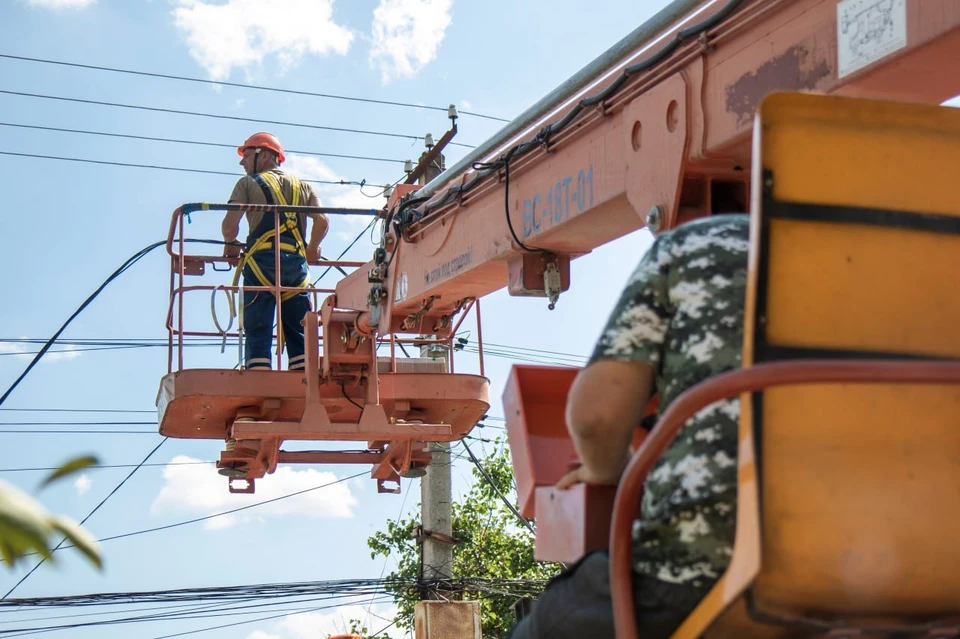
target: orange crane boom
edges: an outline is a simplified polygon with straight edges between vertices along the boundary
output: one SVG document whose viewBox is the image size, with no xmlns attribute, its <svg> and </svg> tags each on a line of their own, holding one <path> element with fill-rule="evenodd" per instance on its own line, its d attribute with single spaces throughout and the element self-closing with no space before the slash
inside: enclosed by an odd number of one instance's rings
<svg viewBox="0 0 960 639">
<path fill-rule="evenodd" d="M 621 55 L 608 69 L 597 70 L 553 108 L 540 108 L 539 117 L 521 117 L 489 143 L 418 191 L 398 189 L 391 201 L 391 228 L 386 241 L 390 269 L 373 261 L 336 285 L 335 306 L 372 312 L 380 332 L 441 332 L 464 299 L 480 298 L 507 285 L 511 294 L 555 297 L 569 286 L 569 260 L 648 224 L 655 230 L 668 229 L 689 218 L 721 211 L 748 210 L 751 124 L 759 99 L 774 90 L 798 90 L 939 104 L 960 92 L 960 82 L 943 65 L 960 55 L 960 3 L 953 0 L 870 0 L 863 2 L 827 0 L 678 0 L 608 53 L 607 60 Z"/>
</svg>

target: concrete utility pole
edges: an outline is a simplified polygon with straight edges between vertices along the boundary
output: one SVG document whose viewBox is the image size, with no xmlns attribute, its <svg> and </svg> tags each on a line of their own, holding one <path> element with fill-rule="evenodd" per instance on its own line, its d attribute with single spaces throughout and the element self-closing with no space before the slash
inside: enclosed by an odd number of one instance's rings
<svg viewBox="0 0 960 639">
<path fill-rule="evenodd" d="M 446 442 L 438 443 L 428 443 L 428 449 L 432 454 L 432 459 L 426 470 L 426 475 L 421 478 L 422 530 L 421 559 L 422 564 L 421 577 L 426 580 L 451 578 L 453 558 L 450 445 Z M 445 361 L 445 371 L 450 372 L 449 359 L 452 355 L 445 344 L 423 344 L 420 348 L 420 357 Z M 422 185 L 437 177 L 443 170 L 445 159 L 441 153 L 418 179 L 418 183 Z M 434 144 L 432 136 L 428 133 L 425 137 L 426 150 L 420 157 L 421 163 Z M 424 335 L 424 339 L 436 339 L 436 335 Z"/>
<path fill-rule="evenodd" d="M 422 530 L 421 558 L 422 564 L 422 578 L 426 580 L 441 579 L 448 579 L 452 577 L 453 550 L 451 470 L 450 457 L 450 444 L 446 442 L 435 442 L 427 445 L 433 456 L 426 470 L 426 475 L 421 478 Z M 449 371 L 449 350 L 446 345 L 434 344 L 423 344 L 420 350 L 421 357 L 444 360 L 446 371 Z"/>
</svg>

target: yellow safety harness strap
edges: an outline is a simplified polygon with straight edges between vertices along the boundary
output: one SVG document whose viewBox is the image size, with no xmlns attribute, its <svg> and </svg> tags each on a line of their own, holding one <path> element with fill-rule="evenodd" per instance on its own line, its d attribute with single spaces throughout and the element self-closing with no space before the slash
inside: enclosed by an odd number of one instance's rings
<svg viewBox="0 0 960 639">
<path fill-rule="evenodd" d="M 242 270 L 247 266 L 261 286 L 270 287 L 276 285 L 263 272 L 258 263 L 250 257 L 259 252 L 274 249 L 273 241 L 279 229 L 279 247 L 282 252 L 297 254 L 306 260 L 306 248 L 301 231 L 297 214 L 292 212 L 283 212 L 278 229 L 272 224 L 250 245 L 240 258 L 233 280 L 233 286 L 237 286 Z M 268 203 L 284 206 L 300 206 L 301 183 L 297 176 L 284 174 L 291 181 L 292 193 L 291 203 L 286 201 L 280 181 L 276 175 L 267 171 L 252 176 L 263 191 Z M 301 294 L 296 291 L 287 291 L 280 294 L 281 303 Z M 307 288 L 310 284 L 309 272 L 301 282 L 295 285 L 299 288 Z M 283 339 L 282 327 L 278 326 L 278 348 L 282 348 Z M 293 243 L 285 242 L 280 239 L 286 234 L 292 237 Z M 235 306 L 231 303 L 231 314 L 236 315 Z M 278 263 L 276 277 L 280 279 Z"/>
</svg>

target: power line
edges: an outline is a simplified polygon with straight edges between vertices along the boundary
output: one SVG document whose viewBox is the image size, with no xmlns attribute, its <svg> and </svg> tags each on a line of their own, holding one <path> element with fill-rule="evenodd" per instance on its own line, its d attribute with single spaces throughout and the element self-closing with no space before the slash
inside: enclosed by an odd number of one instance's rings
<svg viewBox="0 0 960 639">
<path fill-rule="evenodd" d="M 367 232 L 376 222 L 377 218 L 373 218 L 368 224 L 357 236 L 338 256 L 335 260 L 340 260 Z M 328 266 L 320 276 L 312 283 L 312 287 L 316 287 L 319 281 L 328 274 L 332 267 Z"/>
<path fill-rule="evenodd" d="M 355 600 L 372 593 L 377 603 L 388 601 L 398 593 L 423 587 L 424 583 L 414 578 L 392 577 L 388 579 L 362 579 L 217 587 L 192 588 L 149 592 L 118 592 L 8 600 L 0 605 L 5 608 L 37 609 L 89 607 L 104 608 L 102 612 L 24 619 L 9 623 L 110 615 L 139 615 L 74 623 L 54 624 L 41 627 L 23 627 L 0 630 L 0 634 L 7 637 L 87 627 L 162 621 L 176 621 L 256 614 L 267 609 L 288 614 L 353 604 Z M 426 587 L 436 590 L 442 588 L 445 592 L 470 593 L 475 597 L 494 599 L 536 595 L 546 586 L 544 580 L 524 579 L 505 580 L 479 577 L 461 577 L 426 582 Z M 331 603 L 314 608 L 283 608 L 322 601 Z M 174 605 L 149 608 L 127 608 L 149 603 L 170 603 Z M 377 593 L 388 588 L 395 594 L 376 598 Z M 178 634 L 193 634 L 214 629 L 209 627 Z M 126 608 L 120 611 L 105 610 L 113 606 Z M 390 623 L 372 636 L 381 633 L 394 624 Z M 264 621 L 265 616 L 245 623 Z M 217 628 L 238 625 L 234 622 Z"/>
<path fill-rule="evenodd" d="M 173 167 L 109 161 L 70 157 L 23 153 L 6 151 L 0 151 L 0 155 L 75 162 L 102 165 L 181 172 L 230 176 L 239 179 L 241 174 L 233 172 L 200 169 L 180 167 Z M 352 186 L 363 186 L 366 181 L 333 181 L 305 179 L 301 181 L 317 184 Z"/>
<path fill-rule="evenodd" d="M 257 583 L 245 585 L 195 587 L 152 591 L 103 592 L 69 595 L 11 599 L 0 602 L 0 609 L 18 609 L 14 612 L 32 609 L 69 608 L 67 609 L 154 604 L 175 604 L 180 606 L 198 602 L 226 605 L 266 599 L 297 598 L 320 595 L 347 596 L 363 596 L 380 591 L 384 586 L 417 589 L 423 584 L 433 586 L 444 584 L 452 592 L 470 590 L 485 592 L 526 591 L 544 585 L 544 581 L 537 579 L 503 579 L 488 577 L 464 576 L 441 579 L 422 580 L 416 577 L 391 576 L 387 578 L 363 578 L 281 583 Z"/>
<path fill-rule="evenodd" d="M 367 103 L 446 112 L 448 108 L 417 104 L 323 93 L 305 91 L 224 81 L 217 81 L 200 78 L 125 69 L 21 56 L 6 54 L 0 54 L 1 58 L 64 66 L 110 72 L 191 82 L 266 91 Z M 459 111 L 460 114 L 502 122 L 510 122 L 506 119 L 469 111 Z"/>
<path fill-rule="evenodd" d="M 0 408 L 0 412 L 55 412 L 78 413 L 134 413 L 155 414 L 157 410 L 135 409 L 101 409 L 79 408 Z M 41 342 L 46 340 L 36 340 L 34 341 Z M 0 340 L 1 342 L 7 340 Z"/>
<path fill-rule="evenodd" d="M 588 358 L 582 355 L 508 345 L 493 345 L 484 342 L 484 355 L 507 358 L 512 360 L 582 367 Z M 115 348 L 166 348 L 168 344 L 167 338 L 86 338 L 88 339 L 59 340 L 58 344 L 75 347 L 89 346 Z M 185 342 L 184 347 L 222 347 L 222 340 L 210 338 L 197 338 Z M 0 343 L 23 344 L 43 343 L 45 340 L 38 338 L 0 338 Z M 467 343 L 458 351 L 465 353 L 477 354 L 479 350 L 476 345 Z M 346 250 L 352 247 L 370 227 L 369 224 Z M 11 355 L 25 355 L 30 353 L 18 352 L 0 353 L 0 356 Z M 74 348 L 63 352 L 82 352 L 88 349 Z M 314 287 L 319 282 L 319 278 L 313 283 Z M 336 258 L 341 259 L 345 252 Z M 235 341 L 227 343 L 236 345 Z M 371 224 L 377 220 L 373 219 Z"/>
<path fill-rule="evenodd" d="M 337 480 L 270 499 L 229 510 L 170 524 L 112 536 L 104 537 L 96 540 L 100 543 L 166 530 L 204 521 L 218 517 L 224 516 L 293 497 L 324 488 L 356 478 L 369 475 L 368 470 L 353 475 L 347 476 Z"/>
<path fill-rule="evenodd" d="M 163 444 L 168 438 L 164 438 L 145 456 L 141 463 L 131 470 L 129 474 L 95 507 L 91 511 L 80 523 L 80 527 L 87 522 L 140 468 L 143 464 L 147 462 L 152 456 Z M 0 601 L 4 600 L 11 594 L 46 561 L 46 557 L 42 557 L 38 563 L 28 572 L 9 590 L 0 599 Z M 65 537 L 51 550 L 51 554 L 59 549 L 63 545 L 67 538 Z"/>
<path fill-rule="evenodd" d="M 0 397 L 0 406 L 5 401 L 49 349 L 77 316 L 114 280 L 135 264 L 151 251 L 161 246 L 165 246 L 165 240 L 149 245 L 132 256 L 106 279 L 76 310 L 38 352 L 21 374 Z"/>
<path fill-rule="evenodd" d="M 461 440 L 463 445 L 474 464 L 488 483 L 508 508 L 522 523 L 531 533 L 535 535 L 535 531 L 529 520 L 522 516 L 519 512 L 500 490 L 471 450 L 466 442 Z"/>
<path fill-rule="evenodd" d="M 218 143 L 203 141 L 168 138 L 87 130 L 23 124 L 18 123 L 0 122 L 0 126 L 48 131 L 90 135 L 129 139 L 182 144 L 223 148 L 236 149 L 238 145 L 234 144 Z M 304 151 L 289 149 L 286 153 L 312 156 L 394 163 L 402 163 L 402 160 L 378 157 L 373 157 Z"/>
<path fill-rule="evenodd" d="M 153 435 L 158 435 L 156 431 L 115 430 L 34 430 L 0 430 L 0 435 L 5 434 L 28 434 L 32 435 L 43 434 L 130 434 Z"/>
<path fill-rule="evenodd" d="M 140 468 L 153 467 L 181 466 L 192 465 L 207 465 L 216 464 L 216 461 L 177 462 L 140 464 Z M 23 467 L 21 468 L 0 468 L 0 473 L 33 472 L 51 472 L 59 469 L 56 467 Z M 137 464 L 104 464 L 87 466 L 84 470 L 99 469 L 109 469 L 130 468 L 137 467 Z"/>
<path fill-rule="evenodd" d="M 152 639 L 171 639 L 178 637 L 200 633 L 212 630 L 265 621 L 287 616 L 287 612 L 282 614 L 262 617 L 256 619 L 225 624 L 189 631 L 159 636 Z M 343 604 L 336 604 L 334 605 L 322 606 L 304 611 L 309 612 L 335 607 L 338 607 Z"/>
<path fill-rule="evenodd" d="M 264 608 L 272 608 L 274 612 L 282 612 L 281 616 L 304 613 L 327 608 L 333 608 L 354 603 L 355 595 L 328 595 L 287 602 L 257 602 L 228 607 L 206 604 L 195 605 L 186 609 L 136 616 L 68 624 L 29 628 L 16 628 L 8 630 L 0 630 L 0 635 L 10 638 L 57 631 L 90 627 L 149 622 L 163 622 L 206 619 L 221 617 L 235 617 L 262 613 Z M 305 608 L 277 608 L 281 605 L 333 600 L 340 599 L 340 602 L 317 607 Z M 389 599 L 381 597 L 379 603 Z M 97 613 L 101 614 L 124 614 L 122 613 Z M 262 619 L 240 623 L 252 623 Z"/>
<path fill-rule="evenodd" d="M 410 493 L 410 491 L 404 491 L 404 497 L 402 501 L 400 510 L 396 519 L 395 525 L 399 525 L 399 522 L 404 513 L 406 500 Z M 376 595 L 376 591 L 371 597 L 370 601 L 367 604 L 366 615 L 364 621 L 364 625 L 368 621 L 371 614 L 371 609 Z M 390 555 L 389 552 L 385 557 L 378 580 L 382 580 Z"/>
<path fill-rule="evenodd" d="M 134 105 L 68 97 L 39 94 L 6 90 L 0 90 L 0 94 L 70 102 L 165 113 L 217 119 L 296 127 L 301 128 L 358 134 L 414 140 L 424 140 L 423 136 L 329 126 L 269 120 L 228 115 L 188 111 L 140 105 Z M 455 142 L 448 144 L 468 148 L 474 146 Z"/>
<path fill-rule="evenodd" d="M 108 426 L 121 425 L 125 426 L 144 425 L 152 425 L 156 423 L 155 421 L 111 421 L 107 422 L 89 421 L 43 421 L 41 422 L 0 422 L 0 427 L 9 426 L 82 426 L 86 425 L 103 426 Z"/>
<path fill-rule="evenodd" d="M 500 579 L 487 577 L 465 576 L 422 581 L 416 577 L 397 577 L 377 578 L 336 579 L 300 582 L 258 583 L 240 585 L 179 588 L 151 591 L 98 592 L 68 595 L 10 599 L 0 602 L 0 609 L 34 609 L 103 607 L 166 603 L 184 604 L 194 602 L 218 602 L 222 604 L 285 597 L 300 597 L 320 595 L 353 595 L 366 596 L 386 585 L 417 589 L 421 583 L 436 584 L 449 584 L 450 591 L 467 590 L 489 591 L 494 585 L 502 590 L 516 589 L 523 590 L 543 585 L 543 580 L 533 579 Z"/>
</svg>

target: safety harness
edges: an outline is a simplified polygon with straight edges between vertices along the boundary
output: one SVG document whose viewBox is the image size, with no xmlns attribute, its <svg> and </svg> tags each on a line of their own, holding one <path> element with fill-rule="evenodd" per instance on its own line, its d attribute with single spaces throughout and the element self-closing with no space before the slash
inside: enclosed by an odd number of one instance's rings
<svg viewBox="0 0 960 639">
<path fill-rule="evenodd" d="M 241 258 L 234 279 L 234 286 L 236 286 L 243 268 L 249 266 L 251 272 L 262 286 L 274 286 L 273 282 L 268 279 L 252 256 L 259 252 L 274 249 L 274 238 L 277 233 L 273 216 L 265 214 L 256 228 L 251 230 L 247 242 L 247 249 Z M 263 192 L 268 204 L 284 206 L 299 206 L 301 187 L 300 180 L 292 175 L 285 175 L 291 181 L 293 195 L 291 203 L 286 201 L 278 176 L 268 172 L 251 175 Z M 279 246 L 281 252 L 294 253 L 306 259 L 306 247 L 302 236 L 299 216 L 293 212 L 283 212 L 279 225 Z M 288 291 L 281 294 L 281 301 L 287 301 L 300 293 L 294 291 Z M 309 274 L 297 286 L 303 288 L 309 286 Z M 276 265 L 276 276 L 280 278 L 279 265 Z"/>
<path fill-rule="evenodd" d="M 259 224 L 248 234 L 246 251 L 241 255 L 233 280 L 232 286 L 237 287 L 242 272 L 245 266 L 249 266 L 251 272 L 261 285 L 267 287 L 275 285 L 265 275 L 256 260 L 251 257 L 260 252 L 274 249 L 274 240 L 278 230 L 275 224 L 273 215 L 264 214 Z M 300 202 L 301 182 L 296 176 L 286 174 L 292 185 L 292 201 L 288 203 L 284 196 L 280 181 L 277 176 L 269 172 L 264 172 L 251 175 L 263 192 L 268 205 L 298 206 Z M 306 259 L 306 248 L 301 231 L 300 217 L 295 212 L 283 211 L 279 226 L 279 245 L 281 252 L 293 253 Z M 233 318 L 238 316 L 234 297 L 231 293 L 228 297 L 231 326 Z M 281 293 L 281 301 L 289 300 L 299 294 L 296 290 Z M 278 325 L 278 351 L 282 350 L 284 340 L 282 327 Z M 296 287 L 305 288 L 310 286 L 309 272 Z M 282 282 L 280 265 L 276 264 L 275 275 Z M 218 327 L 215 309 L 211 300 L 211 310 Z M 226 333 L 222 330 L 225 343 Z"/>
</svg>

